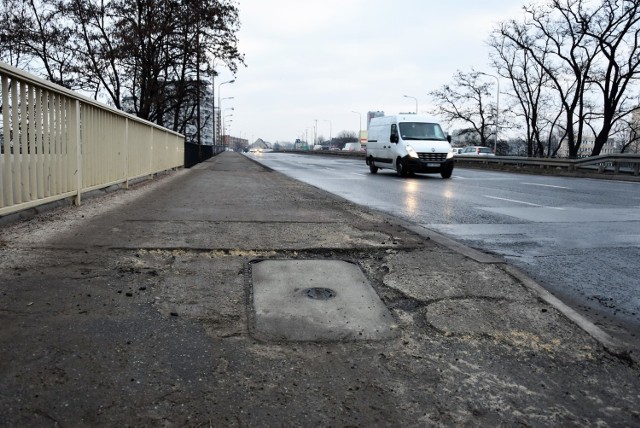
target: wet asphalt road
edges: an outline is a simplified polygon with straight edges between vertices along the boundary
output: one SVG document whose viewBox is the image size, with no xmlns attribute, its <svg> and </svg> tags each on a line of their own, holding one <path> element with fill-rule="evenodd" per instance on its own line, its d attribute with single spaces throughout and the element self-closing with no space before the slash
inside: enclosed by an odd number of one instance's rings
<svg viewBox="0 0 640 428">
<path fill-rule="evenodd" d="M 450 180 L 441 179 L 439 175 L 420 175 L 400 180 L 392 170 L 382 170 L 376 175 L 371 175 L 363 160 L 273 153 L 251 154 L 253 159 L 275 170 L 358 203 L 422 225 L 480 250 L 501 255 L 510 263 L 522 269 L 549 290 L 616 337 L 640 348 L 640 281 L 636 278 L 640 267 L 640 183 L 635 183 L 578 178 L 540 176 L 457 168 Z"/>
</svg>

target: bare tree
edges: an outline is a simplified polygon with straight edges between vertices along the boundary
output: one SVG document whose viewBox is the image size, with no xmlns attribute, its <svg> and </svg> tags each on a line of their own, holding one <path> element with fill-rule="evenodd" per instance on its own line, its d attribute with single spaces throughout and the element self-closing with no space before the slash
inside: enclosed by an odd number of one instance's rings
<svg viewBox="0 0 640 428">
<path fill-rule="evenodd" d="M 489 141 L 492 134 L 492 129 L 495 129 L 496 106 L 489 101 L 492 93 L 491 88 L 495 85 L 491 82 L 487 82 L 480 78 L 481 73 L 474 71 L 467 73 L 458 70 L 454 76 L 452 83 L 429 93 L 437 107 L 433 109 L 432 113 L 438 115 L 451 124 L 458 123 L 463 123 L 468 131 L 477 133 L 480 139 L 480 145 L 489 146 Z"/>
<path fill-rule="evenodd" d="M 31 13 L 27 4 L 21 0 L 0 0 L 0 60 L 16 67 L 20 67 L 25 69 L 29 68 L 29 60 L 31 53 L 26 50 L 23 40 L 26 34 L 25 30 L 31 23 Z"/>
<path fill-rule="evenodd" d="M 510 110 L 515 116 L 523 119 L 526 136 L 525 140 L 527 149 L 527 156 L 545 156 L 545 139 L 544 132 L 547 127 L 548 136 L 552 133 L 558 118 L 558 114 L 553 117 L 549 107 L 553 102 L 551 95 L 545 86 L 549 84 L 549 78 L 543 68 L 532 58 L 529 51 L 521 49 L 510 39 L 503 37 L 498 30 L 490 36 L 489 45 L 492 49 L 493 66 L 501 77 L 506 79 L 510 82 L 516 104 Z M 547 150 L 547 157 L 552 151 Z M 548 51 L 544 48 L 543 55 Z"/>
<path fill-rule="evenodd" d="M 236 35 L 239 28 L 238 9 L 234 0 L 1 0 L 0 17 L 9 25 L 0 27 L 0 59 L 9 58 L 14 65 L 37 64 L 38 68 L 28 70 L 38 72 L 52 81 L 69 87 L 91 91 L 95 98 L 105 95 L 115 107 L 122 108 L 124 99 L 139 117 L 185 132 L 185 124 L 197 116 L 199 131 L 211 117 L 200 120 L 200 101 L 206 92 L 203 76 L 210 80 L 215 73 L 212 65 L 215 60 L 221 60 L 233 73 L 244 60 L 237 47 L 238 41 Z"/>
<path fill-rule="evenodd" d="M 585 34 L 593 39 L 598 44 L 601 55 L 588 79 L 601 93 L 602 113 L 598 117 L 603 124 L 596 136 L 592 155 L 598 155 L 607 141 L 617 122 L 630 115 L 631 111 L 637 106 L 631 103 L 632 98 L 629 93 L 630 86 L 640 75 L 640 49 L 639 45 L 640 25 L 640 0 L 603 0 L 601 6 L 592 13 L 593 18 L 588 20 L 584 28 Z"/>
<path fill-rule="evenodd" d="M 527 70 L 535 74 L 541 71 L 561 102 L 564 118 L 564 126 L 570 157 L 577 157 L 586 126 L 596 134 L 596 142 L 592 154 L 596 156 L 607 141 L 615 123 L 628 115 L 632 107 L 629 94 L 633 80 L 638 78 L 640 70 L 640 59 L 638 41 L 640 30 L 640 2 L 636 0 L 552 0 L 543 5 L 535 5 L 524 7 L 525 17 L 522 22 L 512 20 L 501 23 L 491 41 L 494 46 L 504 45 L 519 49 L 520 60 L 525 55 L 533 61 Z"/>
<path fill-rule="evenodd" d="M 333 147 L 343 148 L 347 143 L 358 142 L 359 140 L 357 133 L 353 131 L 345 131 L 343 130 L 338 133 L 336 137 L 333 138 L 332 143 Z"/>
<path fill-rule="evenodd" d="M 69 27 L 65 25 L 63 14 L 56 0 L 4 0 L 2 9 L 3 27 L 0 39 L 0 57 L 9 60 L 12 64 L 25 66 L 29 71 L 40 73 L 53 82 L 69 88 L 75 88 L 73 68 L 75 60 L 70 44 L 72 33 Z"/>
<path fill-rule="evenodd" d="M 621 153 L 632 153 L 636 154 L 640 153 L 640 107 L 637 107 L 633 112 L 633 113 L 616 122 L 614 129 L 614 133 L 618 135 L 621 142 L 622 142 Z"/>
<path fill-rule="evenodd" d="M 551 85 L 557 92 L 563 107 L 570 157 L 576 157 L 581 143 L 585 116 L 585 98 L 592 65 L 599 48 L 583 31 L 586 20 L 590 19 L 581 8 L 581 0 L 553 0 L 547 5 L 539 6 L 535 5 L 525 7 L 525 20 L 521 23 L 513 20 L 502 23 L 499 28 L 500 35 L 525 52 L 537 65 L 548 78 Z"/>
</svg>

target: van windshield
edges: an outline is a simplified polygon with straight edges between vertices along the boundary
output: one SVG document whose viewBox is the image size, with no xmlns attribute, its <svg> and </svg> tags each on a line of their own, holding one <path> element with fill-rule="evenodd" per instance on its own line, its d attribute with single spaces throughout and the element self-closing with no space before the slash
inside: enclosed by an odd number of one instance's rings
<svg viewBox="0 0 640 428">
<path fill-rule="evenodd" d="M 447 140 L 439 124 L 435 123 L 413 122 L 401 122 L 399 124 L 400 134 L 403 140 Z"/>
</svg>

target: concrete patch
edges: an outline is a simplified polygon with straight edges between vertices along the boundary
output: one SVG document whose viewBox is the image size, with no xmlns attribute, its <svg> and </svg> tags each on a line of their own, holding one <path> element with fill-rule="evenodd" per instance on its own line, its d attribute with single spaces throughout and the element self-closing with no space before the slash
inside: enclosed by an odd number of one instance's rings
<svg viewBox="0 0 640 428">
<path fill-rule="evenodd" d="M 311 341 L 334 341 L 375 340 L 391 338 L 396 335 L 396 325 L 389 311 L 379 298 L 358 266 L 348 262 L 337 260 L 266 260 L 250 264 L 253 296 L 254 324 L 253 333 L 258 337 L 265 340 Z"/>
</svg>

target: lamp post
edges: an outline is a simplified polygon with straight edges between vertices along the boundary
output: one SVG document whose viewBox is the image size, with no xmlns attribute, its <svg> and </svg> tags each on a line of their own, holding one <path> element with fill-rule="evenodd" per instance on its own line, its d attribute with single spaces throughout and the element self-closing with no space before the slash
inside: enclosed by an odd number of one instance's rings
<svg viewBox="0 0 640 428">
<path fill-rule="evenodd" d="M 307 149 L 309 145 L 308 144 L 308 130 L 310 129 L 314 129 L 314 127 L 312 126 L 308 127 L 306 127 L 305 130 L 305 142 L 307 146 Z"/>
<path fill-rule="evenodd" d="M 415 113 L 417 116 L 418 112 L 418 101 L 416 97 L 411 96 L 407 95 L 403 95 L 403 97 L 410 98 L 414 99 L 415 103 Z"/>
<path fill-rule="evenodd" d="M 497 83 L 496 100 L 496 114 L 495 133 L 494 154 L 497 154 L 497 148 L 499 129 L 499 99 L 500 89 L 499 78 L 495 75 L 483 72 L 477 72 L 479 74 L 495 78 Z"/>
<path fill-rule="evenodd" d="M 332 141 L 332 124 L 331 120 L 325 120 L 325 122 L 328 122 L 330 127 L 330 134 L 329 145 L 329 149 L 331 149 Z"/>
<path fill-rule="evenodd" d="M 233 115 L 234 114 L 230 114 L 222 117 L 222 131 L 221 129 L 222 135 L 222 146 L 226 145 L 225 144 L 224 138 L 225 132 L 225 122 L 227 117 L 232 117 Z"/>
<path fill-rule="evenodd" d="M 221 92 L 221 86 L 225 84 L 230 84 L 235 82 L 235 79 L 233 79 L 228 81 L 222 82 L 218 85 L 218 110 L 220 111 L 220 115 L 222 116 L 221 103 L 220 90 Z M 214 129 L 215 131 L 215 126 L 216 124 L 214 122 Z M 215 115 L 215 107 L 214 109 L 214 117 Z M 214 141 L 214 145 L 215 145 L 217 141 Z"/>
<path fill-rule="evenodd" d="M 228 107 L 230 108 L 225 108 L 223 109 L 223 113 L 228 110 L 234 111 L 234 107 Z M 223 128 L 227 123 L 227 121 L 224 121 L 223 122 Z M 233 116 L 233 114 L 228 114 L 230 115 L 226 115 L 225 118 L 231 116 Z M 225 143 L 223 139 L 223 146 L 224 144 Z M 226 134 L 228 135 L 229 134 L 225 132 L 225 134 Z M 229 123 L 231 120 L 228 121 Z M 225 130 L 226 132 L 226 127 Z M 231 96 L 230 98 L 232 98 Z M 224 101 L 224 98 L 223 99 Z"/>
<path fill-rule="evenodd" d="M 357 138 L 359 143 L 361 143 L 361 134 L 362 128 L 361 124 L 362 120 L 362 116 L 360 112 L 356 111 L 351 111 L 351 112 L 359 115 L 359 125 L 358 134 Z"/>
</svg>

